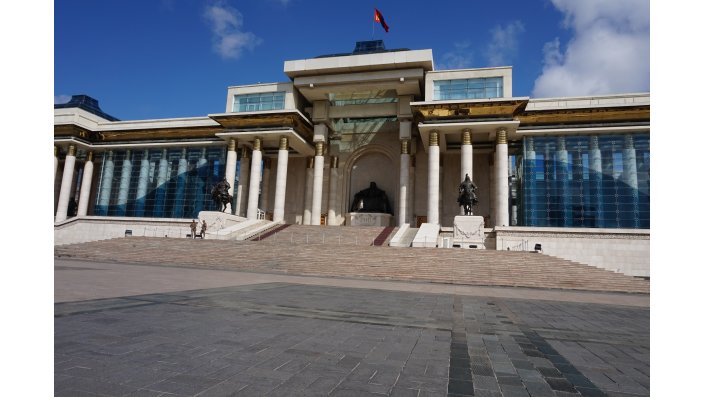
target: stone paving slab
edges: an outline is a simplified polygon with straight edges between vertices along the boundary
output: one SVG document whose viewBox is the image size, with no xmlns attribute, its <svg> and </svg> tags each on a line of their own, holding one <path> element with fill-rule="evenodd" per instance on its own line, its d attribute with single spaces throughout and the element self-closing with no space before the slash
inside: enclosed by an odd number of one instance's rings
<svg viewBox="0 0 705 397">
<path fill-rule="evenodd" d="M 112 396 L 329 396 L 560 396 L 649 395 L 649 309 L 644 307 L 424 292 L 270 282 L 117 296 L 55 303 L 55 396 L 107 395 Z M 70 284 L 70 277 L 56 282 Z"/>
</svg>

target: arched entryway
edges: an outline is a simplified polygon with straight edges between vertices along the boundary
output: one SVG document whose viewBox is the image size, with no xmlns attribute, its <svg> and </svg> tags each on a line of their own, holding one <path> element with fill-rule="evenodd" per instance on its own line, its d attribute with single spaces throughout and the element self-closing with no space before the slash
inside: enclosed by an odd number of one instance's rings
<svg viewBox="0 0 705 397">
<path fill-rule="evenodd" d="M 387 148 L 380 146 L 374 146 L 370 145 L 365 147 L 354 153 L 350 158 L 346 165 L 346 179 L 345 183 L 346 189 L 345 196 L 345 212 L 349 212 L 351 207 L 354 195 L 358 192 L 369 187 L 371 182 L 375 182 L 379 189 L 384 190 L 390 202 L 391 207 L 396 214 L 396 210 L 399 178 L 398 173 L 398 162 L 393 159 Z"/>
</svg>

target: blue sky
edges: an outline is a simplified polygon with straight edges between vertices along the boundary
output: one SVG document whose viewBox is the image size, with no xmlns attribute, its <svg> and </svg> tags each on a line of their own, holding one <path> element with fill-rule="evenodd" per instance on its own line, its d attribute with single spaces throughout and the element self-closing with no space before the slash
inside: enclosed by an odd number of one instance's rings
<svg viewBox="0 0 705 397">
<path fill-rule="evenodd" d="M 98 99 L 103 110 L 123 120 L 199 116 L 225 111 L 227 86 L 289 80 L 283 73 L 283 61 L 351 51 L 358 40 L 383 39 L 387 48 L 432 49 L 436 69 L 513 65 L 513 95 L 539 97 L 649 91 L 649 2 L 641 0 L 615 2 L 611 0 L 463 1 L 452 0 L 420 1 L 241 0 L 199 1 L 192 0 L 104 1 L 65 0 L 54 4 L 54 103 L 64 102 L 73 94 L 86 94 Z M 389 34 L 372 21 L 375 6 L 381 11 L 390 27 Z"/>
</svg>

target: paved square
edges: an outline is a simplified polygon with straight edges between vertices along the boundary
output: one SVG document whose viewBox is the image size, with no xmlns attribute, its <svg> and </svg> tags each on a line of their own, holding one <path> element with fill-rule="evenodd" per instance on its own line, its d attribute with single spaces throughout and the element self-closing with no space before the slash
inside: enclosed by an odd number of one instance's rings
<svg viewBox="0 0 705 397">
<path fill-rule="evenodd" d="M 55 395 L 60 396 L 229 396 L 233 395 L 254 396 L 446 396 L 649 396 L 649 307 L 474 296 L 270 282 L 55 303 Z M 82 268 L 75 265 L 69 272 L 92 271 L 89 262 Z M 56 271 L 68 271 L 58 261 Z"/>
</svg>

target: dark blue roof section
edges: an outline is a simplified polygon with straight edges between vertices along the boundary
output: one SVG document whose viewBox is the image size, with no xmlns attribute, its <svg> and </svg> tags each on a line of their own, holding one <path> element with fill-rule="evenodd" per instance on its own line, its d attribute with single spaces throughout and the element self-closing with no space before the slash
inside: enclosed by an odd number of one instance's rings
<svg viewBox="0 0 705 397">
<path fill-rule="evenodd" d="M 316 58 L 334 57 L 343 56 L 356 55 L 378 53 L 392 52 L 403 51 L 409 51 L 409 48 L 393 49 L 389 50 L 385 49 L 385 46 L 383 40 L 372 40 L 370 41 L 360 41 L 356 42 L 356 46 L 352 53 L 339 53 L 335 54 L 323 55 L 315 57 Z"/>
<path fill-rule="evenodd" d="M 80 108 L 88 112 L 110 121 L 120 121 L 119 119 L 107 114 L 100 109 L 99 105 L 97 100 L 87 95 L 73 95 L 70 101 L 64 104 L 55 104 L 54 107 L 55 109 L 64 108 Z"/>
</svg>

